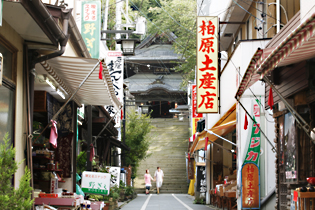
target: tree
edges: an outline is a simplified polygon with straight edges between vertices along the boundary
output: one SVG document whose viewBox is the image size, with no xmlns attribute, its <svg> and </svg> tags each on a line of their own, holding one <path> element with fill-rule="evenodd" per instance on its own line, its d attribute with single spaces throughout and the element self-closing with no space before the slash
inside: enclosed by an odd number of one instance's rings
<svg viewBox="0 0 315 210">
<path fill-rule="evenodd" d="M 183 81 L 182 86 L 186 86 L 189 80 L 193 80 L 195 76 L 196 54 L 196 42 L 195 44 L 196 36 L 196 1 L 186 0 L 130 0 L 131 7 L 139 11 L 139 15 L 145 16 L 148 20 L 147 21 L 148 30 L 147 31 L 147 35 L 156 33 L 161 34 L 171 32 L 177 37 L 175 42 L 173 44 L 173 48 L 176 53 L 180 55 L 184 62 L 177 65 L 175 69 L 183 74 Z M 141 8 L 137 5 L 141 5 L 142 4 Z"/>
<path fill-rule="evenodd" d="M 25 173 L 22 177 L 20 181 L 19 189 L 15 189 L 12 185 L 11 181 L 14 175 L 18 168 L 18 164 L 14 161 L 15 155 L 15 148 L 9 144 L 10 139 L 8 137 L 8 133 L 3 137 L 4 144 L 0 144 L 0 204 L 0 209 L 6 210 L 8 209 L 12 210 L 13 209 L 19 210 L 24 209 L 31 209 L 34 200 L 31 200 L 31 193 L 32 189 L 30 186 L 31 175 L 29 170 L 25 166 Z"/>
<path fill-rule="evenodd" d="M 147 152 L 149 148 L 148 134 L 149 134 L 152 128 L 155 128 L 151 124 L 150 116 L 142 114 L 137 114 L 133 109 L 131 112 L 127 114 L 126 123 L 126 129 L 125 142 L 126 144 L 130 149 L 131 150 L 125 153 L 125 158 L 126 164 L 124 165 L 131 165 L 133 170 L 132 171 L 133 175 L 135 175 L 138 167 L 141 160 L 145 159 L 148 155 Z"/>
<path fill-rule="evenodd" d="M 147 31 L 146 36 L 157 33 L 160 34 L 170 32 L 174 33 L 177 38 L 173 44 L 173 48 L 176 53 L 180 55 L 184 62 L 178 64 L 175 68 L 175 70 L 183 74 L 183 81 L 182 86 L 185 87 L 189 80 L 193 80 L 195 76 L 196 54 L 196 18 L 197 14 L 196 1 L 186 0 L 129 0 L 129 15 L 132 21 L 137 20 L 137 17 L 142 16 L 147 19 Z M 115 22 L 115 0 L 110 0 L 109 5 L 109 15 L 108 30 L 114 30 Z M 114 49 L 114 40 L 107 42 L 110 49 Z M 105 0 L 102 0 L 102 8 L 105 8 Z M 124 15 L 122 22 L 125 23 Z M 114 37 L 113 34 L 108 36 Z"/>
</svg>

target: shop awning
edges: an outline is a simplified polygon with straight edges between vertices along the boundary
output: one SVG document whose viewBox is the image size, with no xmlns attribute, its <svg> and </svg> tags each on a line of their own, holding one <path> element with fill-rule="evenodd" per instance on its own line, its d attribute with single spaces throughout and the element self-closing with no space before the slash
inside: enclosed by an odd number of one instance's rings
<svg viewBox="0 0 315 210">
<path fill-rule="evenodd" d="M 47 61 L 44 69 L 57 81 L 66 85 L 73 92 L 78 88 L 80 84 L 93 68 L 99 61 L 96 59 L 61 56 Z M 85 82 L 75 96 L 82 104 L 89 105 L 97 105 L 101 106 L 108 105 L 112 105 L 118 110 L 121 105 L 115 94 L 114 88 L 111 79 L 109 72 L 106 66 L 103 61 L 103 80 L 99 79 L 99 68 L 95 69 L 91 75 Z M 37 64 L 36 68 L 42 65 L 41 64 Z"/>
<path fill-rule="evenodd" d="M 236 128 L 236 104 L 234 104 L 225 115 L 220 118 L 220 120 L 209 130 L 220 136 L 224 136 L 232 131 Z M 218 137 L 214 135 L 212 135 L 205 131 L 201 131 L 203 132 L 199 133 L 190 149 L 190 153 L 192 153 L 197 150 L 201 149 L 205 147 L 205 137 L 209 138 L 208 144 L 218 139 Z"/>
<path fill-rule="evenodd" d="M 285 66 L 315 57 L 315 12 L 312 16 L 301 24 L 282 41 L 278 46 L 273 49 L 267 48 L 266 51 L 272 50 L 270 54 L 265 58 L 256 61 L 255 56 L 260 56 L 256 53 L 252 60 L 250 65 L 245 74 L 238 90 L 236 94 L 236 98 L 239 98 L 244 92 L 248 88 L 275 68 L 278 67 Z"/>
</svg>

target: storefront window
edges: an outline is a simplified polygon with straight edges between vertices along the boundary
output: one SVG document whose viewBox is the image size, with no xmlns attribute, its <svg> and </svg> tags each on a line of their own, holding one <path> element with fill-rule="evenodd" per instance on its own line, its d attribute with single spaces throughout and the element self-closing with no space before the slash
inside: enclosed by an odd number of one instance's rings
<svg viewBox="0 0 315 210">
<path fill-rule="evenodd" d="M 9 88 L 4 85 L 3 85 L 1 86 L 0 87 L 0 134 L 0 144 L 1 142 L 2 144 L 4 135 L 8 132 L 12 143 L 13 134 L 14 130 L 13 128 L 14 122 L 13 124 L 14 116 L 14 91 L 9 89 Z"/>
<path fill-rule="evenodd" d="M 286 180 L 287 182 L 291 182 L 296 181 L 297 177 L 297 170 L 296 143 L 296 133 L 295 120 L 291 113 L 287 113 L 285 116 L 284 129 L 284 145 L 285 167 L 285 174 Z"/>
<path fill-rule="evenodd" d="M 13 53 L 7 49 L 7 48 L 0 44 L 0 51 L 3 57 L 3 76 L 11 80 L 13 80 L 12 62 Z"/>
</svg>

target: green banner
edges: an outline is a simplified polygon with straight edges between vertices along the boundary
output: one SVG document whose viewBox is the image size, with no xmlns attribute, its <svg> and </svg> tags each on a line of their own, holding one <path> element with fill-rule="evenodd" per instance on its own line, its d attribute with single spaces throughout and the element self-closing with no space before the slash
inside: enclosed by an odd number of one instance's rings
<svg viewBox="0 0 315 210">
<path fill-rule="evenodd" d="M 92 58 L 94 58 L 98 59 L 99 57 L 100 34 L 101 20 L 101 6 L 100 1 L 83 1 L 82 4 L 82 15 L 81 30 L 81 34 L 83 39 Z"/>
<path fill-rule="evenodd" d="M 251 134 L 250 136 L 248 149 L 245 157 L 244 164 L 249 163 L 254 163 L 257 165 L 259 165 L 260 150 L 261 134 L 260 130 L 258 126 L 260 126 L 260 106 L 256 103 L 254 101 L 253 110 L 253 119 L 254 119 L 256 123 L 252 122 Z"/>
<path fill-rule="evenodd" d="M 88 193 L 97 194 L 101 194 L 108 195 L 108 190 L 100 189 L 86 188 L 82 188 L 82 191 L 85 193 L 90 194 Z"/>
</svg>

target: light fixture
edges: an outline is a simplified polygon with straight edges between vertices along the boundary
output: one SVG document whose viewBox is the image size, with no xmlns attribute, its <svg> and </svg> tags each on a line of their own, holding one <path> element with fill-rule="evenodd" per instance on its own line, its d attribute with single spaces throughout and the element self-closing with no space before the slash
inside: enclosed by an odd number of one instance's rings
<svg viewBox="0 0 315 210">
<path fill-rule="evenodd" d="M 57 89 L 57 94 L 63 99 L 65 99 L 65 96 L 63 92 L 58 88 Z"/>
<path fill-rule="evenodd" d="M 233 149 L 230 151 L 233 153 L 236 151 Z"/>
<path fill-rule="evenodd" d="M 56 88 L 53 82 L 49 80 L 50 79 L 46 76 L 44 76 L 46 82 L 52 89 L 56 90 Z"/>
<path fill-rule="evenodd" d="M 123 55 L 126 56 L 131 55 L 135 55 L 135 45 L 136 43 L 140 43 L 140 40 L 138 39 L 117 39 L 116 42 L 117 44 L 121 44 L 122 46 Z"/>
</svg>

